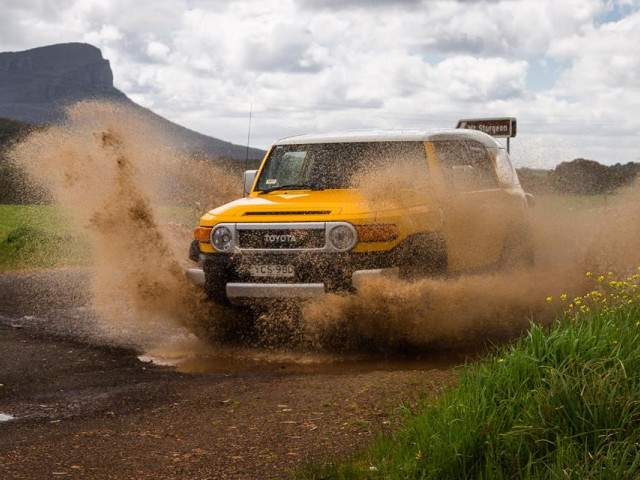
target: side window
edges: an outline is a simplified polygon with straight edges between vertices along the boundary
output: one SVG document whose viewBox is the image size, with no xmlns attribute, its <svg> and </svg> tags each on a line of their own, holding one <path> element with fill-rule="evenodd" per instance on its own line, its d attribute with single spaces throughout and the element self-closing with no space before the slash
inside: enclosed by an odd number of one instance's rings
<svg viewBox="0 0 640 480">
<path fill-rule="evenodd" d="M 468 191 L 494 189 L 498 187 L 492 162 L 485 147 L 477 141 L 435 141 L 434 145 L 439 162 L 440 169 L 445 180 L 451 187 L 459 191 Z"/>
</svg>

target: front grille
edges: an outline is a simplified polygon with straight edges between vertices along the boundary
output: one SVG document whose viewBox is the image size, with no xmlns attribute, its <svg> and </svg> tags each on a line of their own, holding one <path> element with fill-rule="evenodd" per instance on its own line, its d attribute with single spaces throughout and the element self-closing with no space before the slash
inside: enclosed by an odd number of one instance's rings
<svg viewBox="0 0 640 480">
<path fill-rule="evenodd" d="M 306 249 L 323 248 L 325 245 L 325 229 L 253 229 L 251 230 L 238 230 L 238 246 L 242 249 Z"/>
</svg>

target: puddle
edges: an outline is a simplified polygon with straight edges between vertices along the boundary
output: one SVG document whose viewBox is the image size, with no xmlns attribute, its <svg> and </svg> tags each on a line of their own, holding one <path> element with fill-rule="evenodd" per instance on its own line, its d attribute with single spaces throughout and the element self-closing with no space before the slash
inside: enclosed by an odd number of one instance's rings
<svg viewBox="0 0 640 480">
<path fill-rule="evenodd" d="M 175 363 L 176 370 L 182 372 L 238 373 L 243 372 L 275 372 L 298 373 L 354 373 L 378 371 L 411 371 L 420 370 L 447 369 L 465 362 L 464 360 L 454 361 L 447 359 L 398 358 L 390 359 L 364 355 L 333 355 L 327 356 L 306 354 L 298 356 L 290 354 L 278 355 L 271 354 L 241 357 L 219 355 L 188 358 Z"/>
<path fill-rule="evenodd" d="M 213 344 L 201 340 L 193 334 L 173 336 L 161 344 L 145 351 L 137 357 L 139 361 L 172 368 L 180 373 L 213 373 L 218 374 L 241 373 L 278 373 L 353 373 L 379 371 L 399 371 L 447 369 L 472 361 L 487 353 L 486 349 L 476 348 L 449 350 L 439 349 L 405 352 L 384 353 L 360 351 L 350 352 L 335 352 L 310 349 L 306 347 L 284 346 L 268 348 L 257 346 Z"/>
<path fill-rule="evenodd" d="M 0 413 L 0 422 L 5 422 L 9 421 L 14 420 L 14 417 L 10 415 L 2 413 Z"/>
<path fill-rule="evenodd" d="M 298 373 L 353 373 L 379 371 L 442 370 L 463 364 L 477 356 L 477 352 L 458 353 L 454 355 L 450 353 L 434 353 L 426 355 L 400 356 L 387 357 L 373 354 L 344 354 L 285 351 L 278 352 L 244 348 L 218 348 L 217 351 L 208 353 L 152 351 L 138 357 L 141 362 L 173 367 L 176 371 L 184 373 L 217 373 L 221 374 L 254 372 L 265 373 L 271 372 Z"/>
<path fill-rule="evenodd" d="M 156 357 L 148 355 L 141 355 L 137 357 L 140 362 L 147 363 L 151 363 L 162 366 L 175 366 L 180 361 L 175 359 L 167 359 L 160 357 Z"/>
</svg>

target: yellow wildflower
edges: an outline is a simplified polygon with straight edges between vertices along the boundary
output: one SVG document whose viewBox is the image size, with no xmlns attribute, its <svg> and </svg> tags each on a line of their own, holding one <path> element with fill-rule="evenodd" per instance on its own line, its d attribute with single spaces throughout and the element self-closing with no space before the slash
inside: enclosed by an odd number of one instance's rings
<svg viewBox="0 0 640 480">
<path fill-rule="evenodd" d="M 547 302 L 551 303 L 553 300 L 554 299 L 550 296 L 549 295 L 546 299 Z"/>
<path fill-rule="evenodd" d="M 567 294 L 562 294 L 560 297 L 563 301 L 567 299 Z"/>
</svg>

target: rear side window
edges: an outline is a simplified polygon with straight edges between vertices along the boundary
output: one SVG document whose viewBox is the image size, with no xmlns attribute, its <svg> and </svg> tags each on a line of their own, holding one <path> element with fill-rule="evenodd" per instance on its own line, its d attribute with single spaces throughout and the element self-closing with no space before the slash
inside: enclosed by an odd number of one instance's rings
<svg viewBox="0 0 640 480">
<path fill-rule="evenodd" d="M 468 191 L 494 189 L 498 187 L 492 161 L 486 149 L 481 143 L 474 141 L 435 141 L 433 143 L 443 177 L 446 183 L 453 188 L 460 191 Z"/>
</svg>

